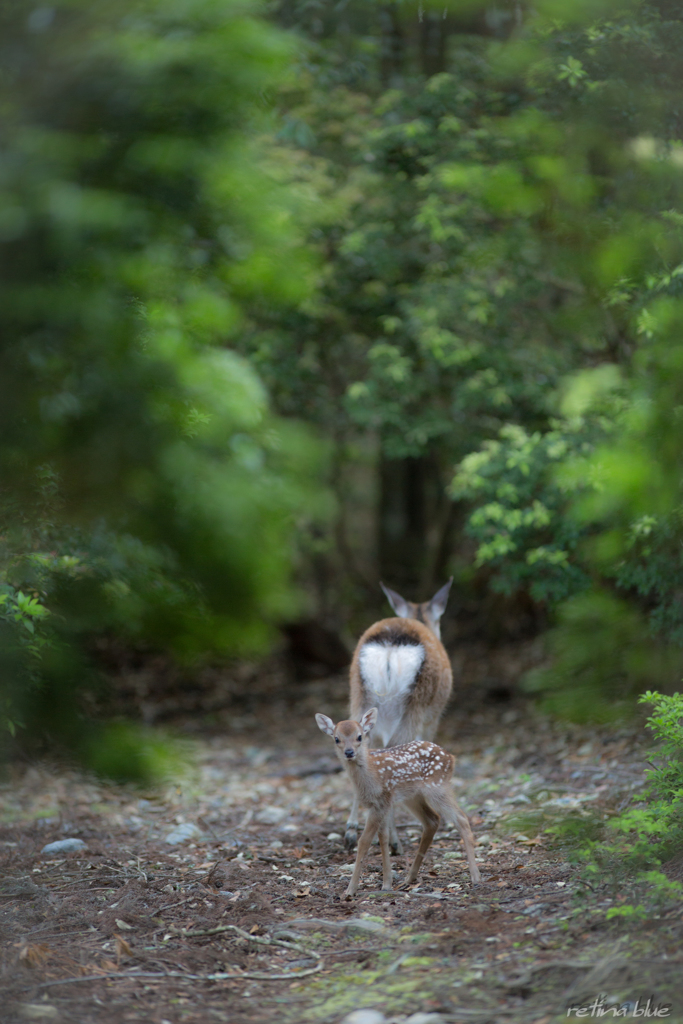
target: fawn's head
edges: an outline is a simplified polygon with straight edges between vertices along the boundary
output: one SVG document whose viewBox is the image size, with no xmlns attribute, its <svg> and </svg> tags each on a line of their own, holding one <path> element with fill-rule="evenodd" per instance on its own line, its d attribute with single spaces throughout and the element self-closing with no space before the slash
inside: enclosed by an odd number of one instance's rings
<svg viewBox="0 0 683 1024">
<path fill-rule="evenodd" d="M 359 722 L 348 720 L 340 722 L 335 725 L 329 717 L 319 713 L 315 715 L 316 721 L 321 731 L 334 738 L 338 757 L 343 761 L 352 761 L 358 758 L 358 753 L 368 745 L 368 738 L 376 723 L 378 713 L 376 708 L 372 708 L 364 714 Z"/>
<path fill-rule="evenodd" d="M 453 576 L 446 585 L 440 588 L 430 601 L 419 603 L 410 602 L 380 582 L 380 585 L 397 616 L 401 618 L 414 619 L 423 623 L 440 639 L 440 620 L 446 607 Z"/>
</svg>

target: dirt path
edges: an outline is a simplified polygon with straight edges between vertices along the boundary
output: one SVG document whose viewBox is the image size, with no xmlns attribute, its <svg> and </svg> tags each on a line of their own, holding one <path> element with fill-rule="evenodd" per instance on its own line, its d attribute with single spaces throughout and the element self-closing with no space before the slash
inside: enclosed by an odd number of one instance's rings
<svg viewBox="0 0 683 1024">
<path fill-rule="evenodd" d="M 642 757 L 635 734 L 569 729 L 532 717 L 526 709 L 454 711 L 444 721 L 440 741 L 457 755 L 456 791 L 473 822 L 484 883 L 472 889 L 457 833 L 439 833 L 416 887 L 381 894 L 379 852 L 373 854 L 357 899 L 342 899 L 351 861 L 339 838 L 349 803 L 349 786 L 311 715 L 316 709 L 340 717 L 344 707 L 323 684 L 312 684 L 287 716 L 276 706 L 242 731 L 192 741 L 194 764 L 177 784 L 145 795 L 37 766 L 18 773 L 1 788 L 3 826 L 0 830 L 3 1021 L 108 1022 L 302 1022 L 334 1024 L 356 1009 L 373 1008 L 394 1022 L 422 1013 L 412 1023 L 509 1021 L 542 1024 L 567 1019 L 567 1007 L 605 995 L 620 1004 L 653 998 L 652 1006 L 673 1003 L 667 1020 L 683 1020 L 683 969 L 679 921 L 652 920 L 633 934 L 603 920 L 609 904 L 598 892 L 587 901 L 574 869 L 532 833 L 534 816 L 619 806 L 642 784 Z M 47 842 L 77 836 L 86 847 L 70 854 L 40 855 Z M 398 877 L 404 869 L 419 830 L 403 818 L 406 857 L 395 858 Z M 522 833 L 519 814 L 528 816 Z"/>
</svg>

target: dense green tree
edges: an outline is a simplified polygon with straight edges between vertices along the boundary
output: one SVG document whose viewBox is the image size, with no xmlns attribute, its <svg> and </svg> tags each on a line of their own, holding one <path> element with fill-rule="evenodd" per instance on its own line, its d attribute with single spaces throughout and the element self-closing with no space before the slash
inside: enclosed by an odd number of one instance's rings
<svg viewBox="0 0 683 1024">
<path fill-rule="evenodd" d="M 249 349 L 283 410 L 299 412 L 334 441 L 340 527 L 330 546 L 336 551 L 355 514 L 358 493 L 349 486 L 360 452 L 374 468 L 372 495 L 379 530 L 369 563 L 401 584 L 425 590 L 463 557 L 457 524 L 476 540 L 475 563 L 495 590 L 533 598 L 539 625 L 553 618 L 560 602 L 597 588 L 588 617 L 605 608 L 605 628 L 596 631 L 601 655 L 623 635 L 611 629 L 620 606 L 644 618 L 635 659 L 665 665 L 655 683 L 670 686 L 678 670 L 660 645 L 681 640 L 677 443 L 677 303 L 681 285 L 680 70 L 681 13 L 671 2 L 605 3 L 599 8 L 569 1 L 524 5 L 445 4 L 446 19 L 431 4 L 310 5 L 283 4 L 283 17 L 309 34 L 298 87 L 284 96 L 280 139 L 290 180 L 320 197 L 319 214 L 310 234 L 326 266 L 318 299 L 290 317 L 257 318 Z M 584 710 L 597 682 L 579 666 L 566 673 L 559 664 L 535 684 L 582 692 Z M 611 695 L 642 685 L 642 673 L 617 672 Z M 424 39 L 439 34 L 437 65 L 425 60 Z M 333 568 L 335 581 L 346 575 L 350 560 Z"/>
</svg>

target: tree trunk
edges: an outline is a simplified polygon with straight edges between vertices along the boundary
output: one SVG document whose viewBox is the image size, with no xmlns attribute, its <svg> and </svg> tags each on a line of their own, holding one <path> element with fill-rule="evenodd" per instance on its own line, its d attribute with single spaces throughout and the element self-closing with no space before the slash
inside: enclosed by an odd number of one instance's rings
<svg viewBox="0 0 683 1024">
<path fill-rule="evenodd" d="M 441 11 L 424 11 L 420 25 L 420 37 L 419 42 L 421 71 L 428 77 L 446 71 L 446 50 L 447 28 L 448 23 Z"/>
<path fill-rule="evenodd" d="M 445 579 L 452 545 L 455 520 L 438 463 L 434 457 L 427 455 L 422 457 L 393 460 L 382 459 L 379 466 L 380 490 L 378 517 L 378 559 L 381 579 L 411 600 L 425 600 Z"/>
<path fill-rule="evenodd" d="M 380 11 L 381 41 L 380 71 L 383 84 L 386 88 L 395 85 L 402 75 L 404 70 L 405 43 L 397 3 L 390 3 L 382 6 Z"/>
</svg>

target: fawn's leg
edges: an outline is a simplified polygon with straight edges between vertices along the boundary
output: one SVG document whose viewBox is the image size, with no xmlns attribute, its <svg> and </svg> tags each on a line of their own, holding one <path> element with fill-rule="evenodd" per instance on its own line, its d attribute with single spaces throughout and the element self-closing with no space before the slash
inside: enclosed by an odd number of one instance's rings
<svg viewBox="0 0 683 1024">
<path fill-rule="evenodd" d="M 346 824 L 346 828 L 344 838 L 344 844 L 347 850 L 353 850 L 356 846 L 358 839 L 359 821 L 358 823 L 359 811 L 359 802 L 357 794 L 354 792 L 353 804 Z M 394 821 L 393 811 L 390 811 L 387 820 L 387 825 L 389 836 L 389 843 L 392 855 L 402 855 L 403 851 L 402 843 L 398 835 Z"/>
<path fill-rule="evenodd" d="M 440 793 L 439 808 L 445 816 L 456 824 L 464 844 L 472 882 L 474 885 L 480 881 L 480 873 L 475 858 L 475 848 L 474 839 L 468 818 L 450 793 L 444 790 Z"/>
<path fill-rule="evenodd" d="M 354 789 L 353 801 L 350 813 L 346 825 L 344 839 L 344 845 L 349 850 L 353 850 L 358 840 L 358 836 L 359 824 L 358 820 L 359 814 L 359 801 L 358 796 Z"/>
<path fill-rule="evenodd" d="M 380 826 L 384 829 L 384 823 L 376 811 L 372 810 L 368 813 L 368 818 L 363 832 L 359 840 L 355 864 L 351 880 L 345 893 L 346 896 L 353 896 L 357 891 L 359 883 L 362 866 L 372 842 L 372 841 Z"/>
<path fill-rule="evenodd" d="M 431 844 L 440 822 L 440 818 L 423 797 L 419 796 L 406 803 L 409 808 L 423 825 L 423 830 L 418 850 L 410 867 L 406 881 L 411 884 L 416 880 L 425 855 Z"/>
</svg>

